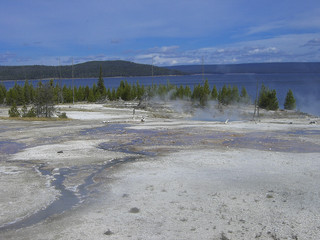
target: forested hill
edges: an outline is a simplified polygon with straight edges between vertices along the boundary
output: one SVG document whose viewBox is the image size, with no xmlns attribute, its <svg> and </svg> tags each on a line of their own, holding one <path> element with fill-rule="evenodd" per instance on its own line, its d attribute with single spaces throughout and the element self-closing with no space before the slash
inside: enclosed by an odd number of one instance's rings
<svg viewBox="0 0 320 240">
<path fill-rule="evenodd" d="M 100 66 L 102 67 L 103 75 L 105 77 L 109 77 L 122 76 L 126 77 L 133 76 L 152 76 L 152 65 L 140 64 L 126 61 L 122 61 L 94 61 L 78 64 L 73 65 L 74 78 L 98 78 Z M 34 79 L 57 78 L 72 78 L 72 65 L 57 66 L 31 65 L 33 66 L 0 66 L 0 80 L 15 80 Z M 174 69 L 170 69 L 153 66 L 153 75 L 176 75 L 183 74 L 179 71 Z"/>
<path fill-rule="evenodd" d="M 215 74 L 238 73 L 255 73 L 259 74 L 268 73 L 320 73 L 320 62 L 311 62 L 307 63 L 297 62 L 288 62 L 286 63 L 258 63 L 236 64 L 214 65 L 182 65 L 178 66 L 166 67 L 169 69 L 181 71 L 188 74 L 199 74 L 203 72 L 207 74 Z"/>
</svg>

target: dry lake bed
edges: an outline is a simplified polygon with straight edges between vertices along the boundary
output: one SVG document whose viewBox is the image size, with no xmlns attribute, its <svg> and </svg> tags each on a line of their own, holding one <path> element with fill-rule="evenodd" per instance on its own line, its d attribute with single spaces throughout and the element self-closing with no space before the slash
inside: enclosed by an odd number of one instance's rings
<svg viewBox="0 0 320 240">
<path fill-rule="evenodd" d="M 0 107 L 0 159 L 0 239 L 223 239 L 320 239 L 320 127 L 319 118 L 295 112 L 260 112 L 260 118 L 252 119 L 253 109 L 237 107 L 222 110 L 216 119 L 211 109 L 186 111 L 180 106 L 171 103 L 150 105 L 143 109 L 133 109 L 136 103 L 120 103 L 63 105 L 57 106 L 58 110 L 67 114 L 69 121 L 27 121 L 6 119 L 8 108 Z M 230 113 L 237 108 L 237 118 L 227 120 Z"/>
</svg>

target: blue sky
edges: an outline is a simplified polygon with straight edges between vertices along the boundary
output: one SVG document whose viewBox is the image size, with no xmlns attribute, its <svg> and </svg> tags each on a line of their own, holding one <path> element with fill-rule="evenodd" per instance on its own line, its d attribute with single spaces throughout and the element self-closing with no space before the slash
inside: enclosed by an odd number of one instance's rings
<svg viewBox="0 0 320 240">
<path fill-rule="evenodd" d="M 320 0 L 314 0 L 131 0 L 32 0 L 28 1 L 18 0 L 0 0 L 0 65 L 31 65 L 35 64 L 52 65 L 65 64 L 71 64 L 73 58 L 75 63 L 96 60 L 127 60 L 139 63 L 151 64 L 153 59 L 154 64 L 160 66 L 187 64 L 201 64 L 203 58 L 205 64 L 245 63 L 250 62 L 295 62 L 299 61 L 308 62 L 320 61 Z"/>
</svg>

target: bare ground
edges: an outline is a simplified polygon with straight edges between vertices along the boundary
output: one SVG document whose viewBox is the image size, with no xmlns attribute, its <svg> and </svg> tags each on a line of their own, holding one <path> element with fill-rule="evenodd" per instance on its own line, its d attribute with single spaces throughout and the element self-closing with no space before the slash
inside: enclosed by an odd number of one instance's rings
<svg viewBox="0 0 320 240">
<path fill-rule="evenodd" d="M 59 111 L 65 111 L 72 121 L 45 122 L 0 120 L 0 184 L 0 239 L 318 239 L 320 232 L 320 205 L 319 201 L 320 167 L 320 130 L 318 118 L 295 112 L 261 112 L 260 118 L 252 121 L 247 117 L 243 120 L 226 122 L 202 121 L 200 112 L 177 111 L 177 106 L 148 107 L 144 110 L 136 109 L 133 117 L 133 104 L 118 103 L 117 106 L 96 104 L 61 105 Z M 38 221 L 32 220 L 32 216 L 47 209 L 65 194 L 65 190 L 79 201 L 59 213 L 50 212 Z M 251 116 L 251 110 L 247 108 L 241 111 L 241 116 Z M 60 188 L 54 183 L 59 176 L 63 177 Z M 26 225 L 9 225 L 24 219 Z M 2 107 L 0 115 L 6 116 L 8 110 Z M 218 119 L 229 117 L 223 113 Z M 226 108 L 225 113 L 232 111 Z"/>
</svg>

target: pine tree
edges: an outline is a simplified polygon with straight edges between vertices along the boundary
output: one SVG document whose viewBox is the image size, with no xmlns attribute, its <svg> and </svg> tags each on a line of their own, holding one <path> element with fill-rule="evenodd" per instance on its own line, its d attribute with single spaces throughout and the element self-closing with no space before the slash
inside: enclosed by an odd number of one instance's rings
<svg viewBox="0 0 320 240">
<path fill-rule="evenodd" d="M 30 86 L 27 79 L 26 81 L 25 79 L 25 83 L 23 88 L 24 100 L 25 104 L 28 104 L 26 105 L 30 104 L 31 100 L 31 90 Z"/>
<path fill-rule="evenodd" d="M 184 95 L 183 93 L 184 97 L 185 97 L 189 99 L 191 96 L 191 90 L 189 86 L 187 86 L 189 85 L 185 86 L 184 91 Z"/>
<path fill-rule="evenodd" d="M 100 64 L 100 70 L 99 77 L 97 85 L 97 92 L 98 90 L 101 96 L 105 96 L 106 90 L 104 83 L 104 80 L 102 74 L 103 76 L 102 72 L 102 68 Z"/>
<path fill-rule="evenodd" d="M 6 98 L 6 94 L 7 92 L 5 86 L 2 84 L 0 84 L 0 104 L 3 104 Z"/>
<path fill-rule="evenodd" d="M 53 87 L 51 83 L 42 84 L 41 81 L 40 81 L 36 90 L 36 100 L 35 98 L 36 113 L 38 117 L 44 117 L 49 118 L 53 115 L 54 109 L 54 100 Z"/>
<path fill-rule="evenodd" d="M 9 110 L 8 113 L 10 118 L 11 117 L 20 117 L 20 112 L 18 111 L 16 103 L 14 102 L 12 106 Z"/>
<path fill-rule="evenodd" d="M 234 103 L 239 101 L 240 97 L 239 95 L 239 91 L 237 86 L 233 86 L 231 92 L 230 103 Z"/>
<path fill-rule="evenodd" d="M 250 102 L 250 98 L 249 95 L 248 95 L 246 90 L 245 87 L 242 87 L 240 95 L 240 102 L 247 104 Z"/>
<path fill-rule="evenodd" d="M 93 89 L 91 89 L 90 88 L 88 97 L 87 101 L 90 102 L 95 102 L 95 96 L 93 92 Z"/>
<path fill-rule="evenodd" d="M 223 104 L 227 104 L 228 90 L 226 86 L 227 85 L 223 85 L 223 86 L 219 91 L 218 95 L 218 99 L 219 103 Z"/>
<path fill-rule="evenodd" d="M 259 97 L 258 102 L 259 107 L 264 109 L 271 110 L 276 110 L 279 108 L 278 101 L 276 95 L 276 90 L 270 90 L 264 85 L 262 85 L 261 88 Z"/>
<path fill-rule="evenodd" d="M 290 91 L 288 91 L 285 99 L 284 108 L 288 110 L 292 110 L 296 108 L 296 101 L 293 95 L 293 93 L 291 89 L 288 90 Z"/>
<path fill-rule="evenodd" d="M 90 89 L 88 85 L 85 87 L 84 94 L 84 100 L 87 100 L 88 101 Z"/>
<path fill-rule="evenodd" d="M 209 96 L 211 92 L 210 89 L 209 85 L 208 80 L 206 80 L 203 87 L 204 94 L 207 96 Z"/>
<path fill-rule="evenodd" d="M 211 99 L 213 100 L 217 100 L 218 96 L 218 92 L 216 86 L 217 85 L 214 85 L 212 90 L 211 93 Z"/>
<path fill-rule="evenodd" d="M 23 105 L 23 107 L 21 109 L 21 115 L 22 117 L 26 117 L 28 112 L 28 110 L 26 106 L 27 105 Z"/>
</svg>

